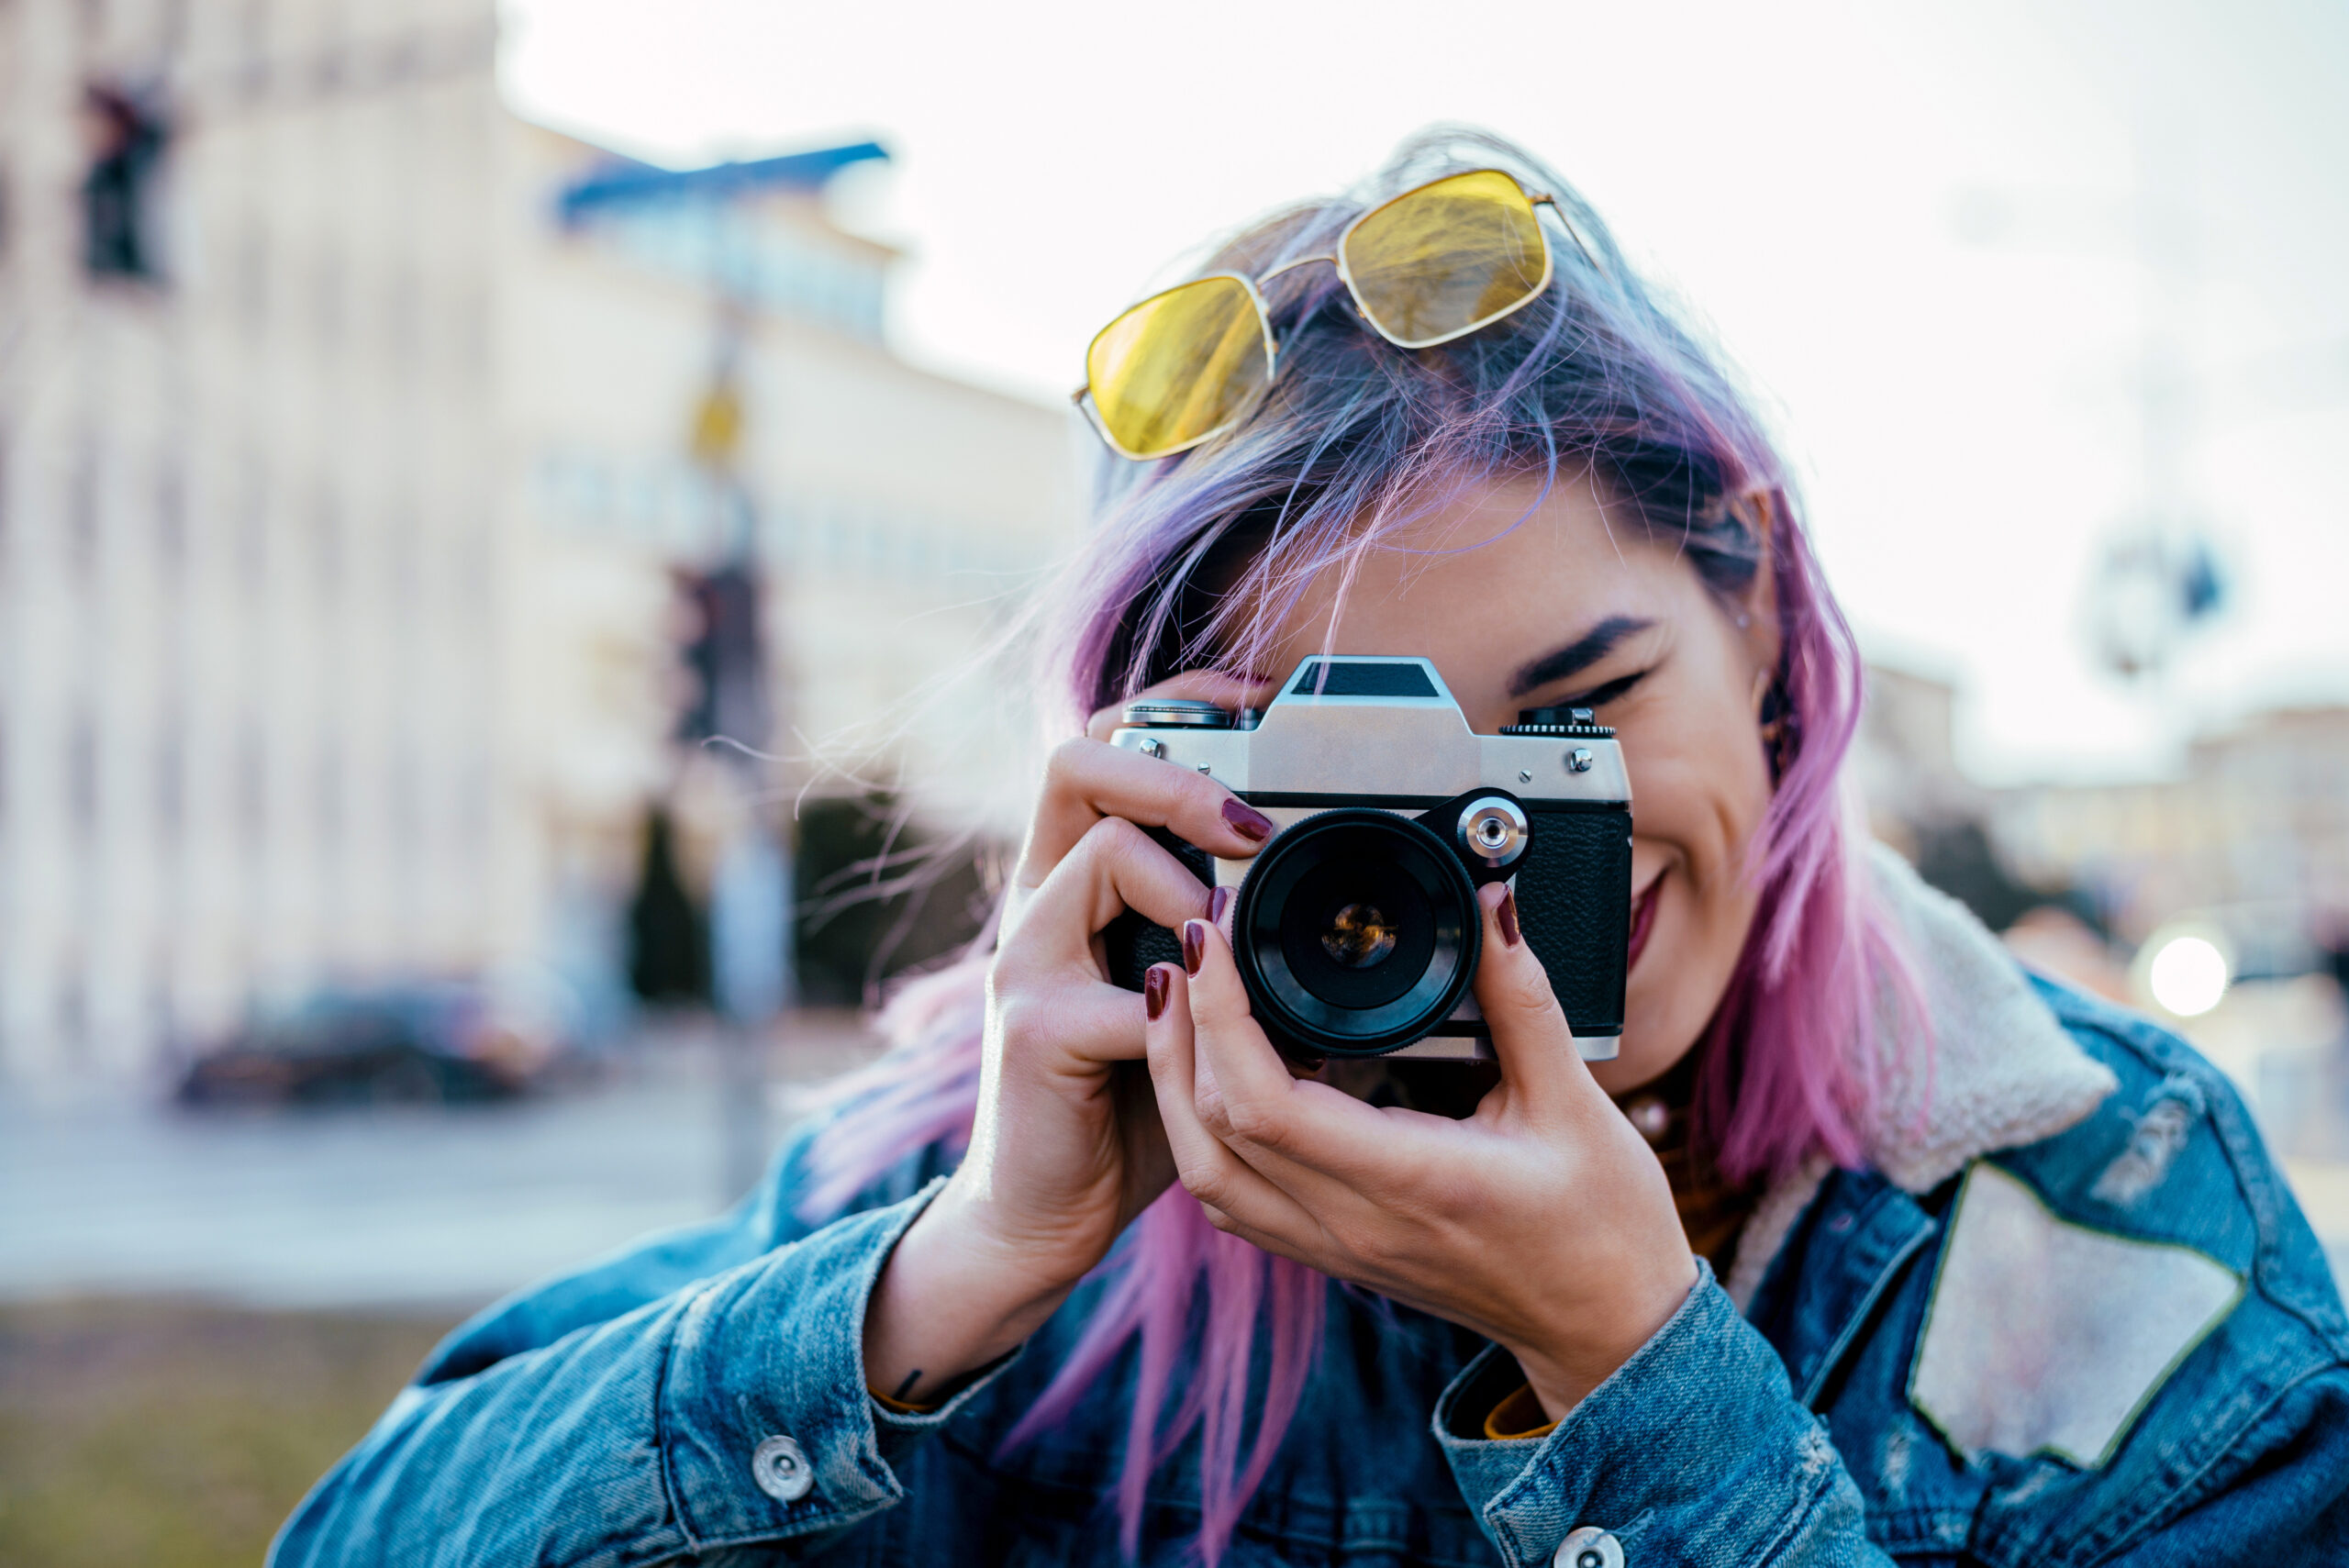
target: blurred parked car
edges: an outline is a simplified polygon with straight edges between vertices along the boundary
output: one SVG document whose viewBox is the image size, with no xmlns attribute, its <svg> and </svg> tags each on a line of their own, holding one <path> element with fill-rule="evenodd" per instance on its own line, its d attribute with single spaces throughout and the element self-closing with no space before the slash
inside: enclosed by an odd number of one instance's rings
<svg viewBox="0 0 2349 1568">
<path fill-rule="evenodd" d="M 175 1098 L 187 1105 L 257 1104 L 465 1103 L 507 1098 L 523 1092 L 546 1074 L 565 1051 L 562 1033 L 538 1010 L 520 1006 L 481 983 L 450 983 L 320 990 L 289 1008 L 259 1010 L 242 1029 L 198 1054 L 178 1085 Z"/>
</svg>

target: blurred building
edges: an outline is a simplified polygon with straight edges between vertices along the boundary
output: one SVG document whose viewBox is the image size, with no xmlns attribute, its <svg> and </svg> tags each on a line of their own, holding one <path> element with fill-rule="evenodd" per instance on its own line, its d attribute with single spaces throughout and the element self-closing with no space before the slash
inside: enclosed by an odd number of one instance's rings
<svg viewBox="0 0 2349 1568">
<path fill-rule="evenodd" d="M 2142 940 L 2159 922 L 2181 912 L 2236 906 L 2266 906 L 2316 942 L 2349 947 L 2349 706 L 2263 711 L 2191 742 L 2178 777 L 2147 784 L 2036 787 L 2001 792 L 1995 808 L 1994 833 L 2019 873 L 2029 878 L 2060 877 L 2091 891 L 2119 933 Z"/>
<path fill-rule="evenodd" d="M 675 569 L 706 566 L 745 542 L 770 583 L 764 615 L 780 733 L 742 739 L 782 749 L 891 706 L 982 643 L 1002 597 L 1065 541 L 1074 525 L 1066 416 L 921 373 L 895 359 L 880 335 L 890 251 L 829 219 L 824 186 L 847 159 L 819 154 L 725 201 L 567 210 L 563 194 L 639 167 L 515 119 L 499 103 L 490 0 L 409 0 L 358 10 L 325 0 L 249 5 L 0 3 L 0 1077 L 125 1077 L 152 1069 L 168 1045 L 228 1025 L 255 995 L 322 983 L 597 962 L 649 797 L 674 786 Z M 739 455 L 723 487 L 687 451 L 718 382 Z M 972 740 L 952 759 L 982 798 L 1009 761 Z M 941 759 L 884 730 L 868 751 L 919 773 Z"/>
<path fill-rule="evenodd" d="M 2240 909 L 2296 932 L 2303 944 L 2349 949 L 2349 706 L 2264 710 L 2191 740 L 2173 776 L 2109 784 L 2047 784 L 1987 789 L 1965 776 L 1953 734 L 1955 688 L 1941 679 L 1875 665 L 1867 671 L 1869 698 L 1853 755 L 1873 829 L 1947 885 L 1973 877 L 1974 885 L 1951 887 L 1997 928 L 2035 905 L 2061 899 L 2131 946 L 2180 914 Z"/>
<path fill-rule="evenodd" d="M 1957 821 L 1980 818 L 1985 793 L 1963 773 L 1956 760 L 1954 718 L 1956 690 L 1947 679 L 1873 662 L 1865 669 L 1865 701 L 1850 760 L 1876 834 L 1915 858 L 1920 835 Z"/>
</svg>

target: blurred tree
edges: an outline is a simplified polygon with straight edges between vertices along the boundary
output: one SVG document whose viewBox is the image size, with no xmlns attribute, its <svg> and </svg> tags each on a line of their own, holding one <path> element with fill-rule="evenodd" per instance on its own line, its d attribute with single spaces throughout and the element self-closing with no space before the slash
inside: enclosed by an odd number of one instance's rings
<svg viewBox="0 0 2349 1568">
<path fill-rule="evenodd" d="M 978 934 L 991 906 L 988 847 L 966 839 L 933 840 L 907 822 L 894 796 L 877 792 L 861 798 L 812 800 L 800 809 L 795 870 L 799 909 L 797 960 L 801 1000 L 815 1006 L 852 1006 L 871 1002 L 885 979 L 928 965 L 956 951 Z"/>
<path fill-rule="evenodd" d="M 2005 931 L 2030 910 L 2053 905 L 2073 915 L 2099 937 L 2108 936 L 2103 913 L 2091 898 L 2074 889 L 2048 889 L 2016 878 L 1998 853 L 1980 822 L 1968 818 L 1916 827 L 1916 867 L 1923 880 L 1964 904 L 1993 931 Z"/>
<path fill-rule="evenodd" d="M 710 996 L 707 938 L 704 917 L 686 890 L 676 860 L 674 826 L 666 807 L 656 806 L 648 815 L 639 883 L 629 909 L 630 986 L 637 995 L 651 1002 L 705 1003 Z"/>
</svg>

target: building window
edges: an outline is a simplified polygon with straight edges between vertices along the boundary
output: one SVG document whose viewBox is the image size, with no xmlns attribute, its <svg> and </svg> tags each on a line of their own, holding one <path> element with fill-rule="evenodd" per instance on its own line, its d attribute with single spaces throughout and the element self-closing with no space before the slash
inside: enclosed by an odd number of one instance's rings
<svg viewBox="0 0 2349 1568">
<path fill-rule="evenodd" d="M 176 458 L 165 458 L 158 468 L 155 489 L 155 530 L 158 567 L 168 586 L 175 591 L 180 588 L 186 555 L 186 528 L 184 482 L 182 470 Z"/>
<path fill-rule="evenodd" d="M 98 762 L 95 728 L 87 715 L 79 715 L 71 722 L 66 757 L 68 806 L 71 822 L 77 832 L 86 838 L 95 828 L 98 806 Z"/>
<path fill-rule="evenodd" d="M 312 328 L 319 349 L 323 354 L 332 354 L 341 344 L 345 321 L 345 270 L 340 254 L 329 250 L 316 260 L 312 279 Z"/>
<path fill-rule="evenodd" d="M 78 575 L 85 575 L 93 569 L 97 552 L 99 464 L 95 438 L 85 433 L 75 444 L 67 476 L 66 516 L 66 554 L 70 569 Z"/>
<path fill-rule="evenodd" d="M 317 801 L 319 840 L 327 855 L 340 853 L 345 827 L 344 772 L 340 740 L 331 735 L 321 744 L 317 762 Z"/>
<path fill-rule="evenodd" d="M 322 602 L 329 606 L 335 601 L 343 575 L 344 528 L 340 507 L 332 491 L 322 489 L 317 499 L 315 538 L 317 592 Z"/>
<path fill-rule="evenodd" d="M 166 845 L 177 845 L 184 827 L 185 799 L 184 778 L 185 773 L 184 744 L 180 727 L 174 722 L 167 725 L 156 741 L 155 761 L 156 816 L 160 837 Z"/>
<path fill-rule="evenodd" d="M 234 268 L 236 311 L 249 335 L 258 336 L 263 328 L 267 311 L 269 254 L 268 233 L 258 217 L 249 217 L 240 227 L 237 239 Z"/>
<path fill-rule="evenodd" d="M 242 466 L 240 505 L 238 509 L 236 550 L 238 570 L 246 594 L 257 602 L 266 587 L 267 546 L 266 483 L 258 456 L 248 453 Z"/>
<path fill-rule="evenodd" d="M 240 728 L 238 739 L 236 762 L 236 791 L 239 825 L 248 851 L 258 851 L 262 844 L 266 827 L 266 762 L 262 737 L 255 724 L 248 718 Z"/>
</svg>

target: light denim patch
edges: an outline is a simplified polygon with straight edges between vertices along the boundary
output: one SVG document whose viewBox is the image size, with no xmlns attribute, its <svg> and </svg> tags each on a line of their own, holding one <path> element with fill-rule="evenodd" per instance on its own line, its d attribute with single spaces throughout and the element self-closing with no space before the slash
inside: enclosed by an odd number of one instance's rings
<svg viewBox="0 0 2349 1568">
<path fill-rule="evenodd" d="M 2046 1452 L 2092 1469 L 2109 1460 L 2131 1423 L 2186 1355 L 2232 1311 L 2243 1294 L 2242 1276 L 2205 1254 L 2185 1247 L 2130 1239 L 2065 1220 L 2051 1211 L 2027 1184 L 1992 1163 L 1976 1162 L 1961 1188 L 1910 1377 L 1909 1402 L 1969 1463 L 1987 1451 L 2020 1457 Z"/>
</svg>

